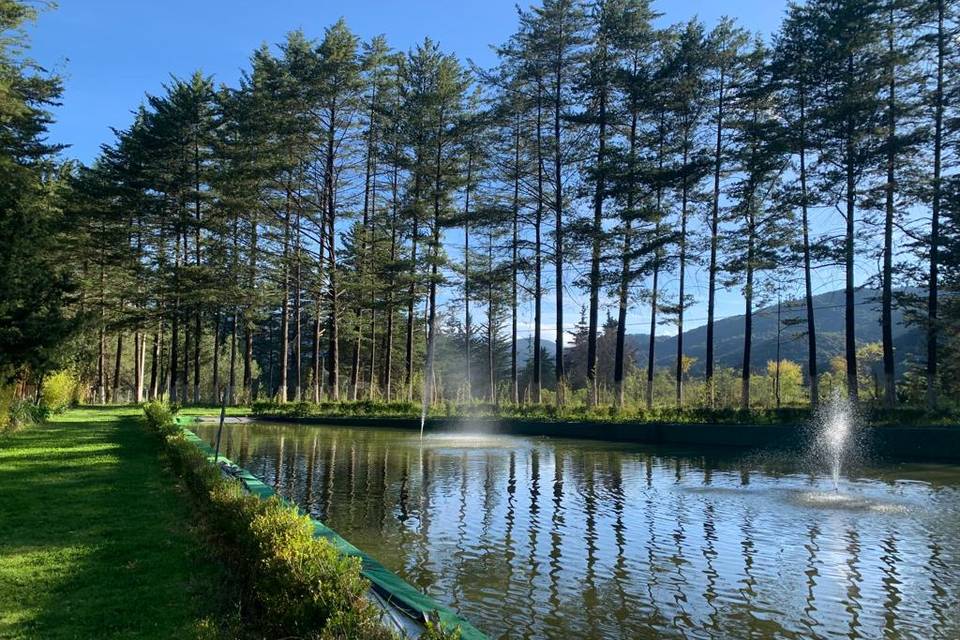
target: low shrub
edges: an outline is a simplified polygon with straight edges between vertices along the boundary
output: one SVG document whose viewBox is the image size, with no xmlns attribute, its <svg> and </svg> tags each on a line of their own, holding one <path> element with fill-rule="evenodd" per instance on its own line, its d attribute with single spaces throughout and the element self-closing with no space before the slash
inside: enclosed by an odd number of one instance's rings
<svg viewBox="0 0 960 640">
<path fill-rule="evenodd" d="M 6 431 L 7 429 L 12 427 L 11 414 L 12 407 L 16 400 L 16 394 L 15 385 L 4 380 L 4 376 L 2 371 L 0 371 L 0 432 Z"/>
<path fill-rule="evenodd" d="M 62 370 L 46 377 L 43 382 L 41 394 L 41 403 L 53 413 L 61 413 L 72 405 L 77 394 L 78 380 L 70 370 Z"/>
<path fill-rule="evenodd" d="M 365 597 L 370 584 L 361 576 L 359 559 L 344 556 L 326 539 L 314 537 L 311 519 L 277 497 L 263 500 L 245 493 L 238 481 L 224 477 L 175 425 L 173 412 L 163 403 L 154 402 L 143 405 L 148 427 L 163 437 L 172 466 L 187 488 L 200 513 L 202 521 L 219 554 L 231 570 L 241 598 L 241 608 L 248 620 L 269 637 L 314 638 L 318 640 L 387 640 L 397 638 L 380 620 L 382 612 Z M 422 637 L 434 640 L 456 640 L 460 631 L 447 631 L 437 627 Z"/>
<path fill-rule="evenodd" d="M 153 430 L 165 436 L 175 435 L 179 430 L 175 422 L 176 407 L 172 407 L 165 402 L 158 400 L 154 400 L 143 405 L 143 410 L 148 426 Z"/>
<path fill-rule="evenodd" d="M 46 407 L 27 400 L 13 400 L 7 412 L 4 430 L 14 431 L 24 427 L 43 423 L 49 418 L 50 412 Z"/>
<path fill-rule="evenodd" d="M 284 406 L 279 403 L 272 401 L 257 401 L 252 403 L 251 408 L 251 412 L 255 415 L 262 415 L 274 413 Z"/>
</svg>

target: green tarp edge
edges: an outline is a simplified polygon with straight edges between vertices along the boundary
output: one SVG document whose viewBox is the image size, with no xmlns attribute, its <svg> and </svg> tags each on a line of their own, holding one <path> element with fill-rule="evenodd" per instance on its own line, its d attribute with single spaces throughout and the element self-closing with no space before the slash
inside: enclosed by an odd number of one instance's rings
<svg viewBox="0 0 960 640">
<path fill-rule="evenodd" d="M 314 535 L 327 540 L 345 556 L 360 558 L 362 575 L 369 581 L 378 594 L 394 606 L 406 612 L 412 618 L 421 622 L 430 614 L 436 612 L 442 624 L 448 628 L 460 627 L 462 640 L 487 640 L 486 636 L 451 610 L 424 594 L 350 543 L 319 520 L 311 518 L 314 528 Z M 267 499 L 275 495 L 303 513 L 299 507 L 276 493 L 273 488 L 261 481 L 247 470 L 235 464 L 221 454 L 219 460 L 236 467 L 240 470 L 236 477 L 242 482 L 248 491 L 262 499 Z M 208 443 L 183 425 L 199 421 L 195 418 L 176 418 L 177 424 L 181 426 L 186 439 L 198 447 L 212 464 L 216 453 Z"/>
</svg>

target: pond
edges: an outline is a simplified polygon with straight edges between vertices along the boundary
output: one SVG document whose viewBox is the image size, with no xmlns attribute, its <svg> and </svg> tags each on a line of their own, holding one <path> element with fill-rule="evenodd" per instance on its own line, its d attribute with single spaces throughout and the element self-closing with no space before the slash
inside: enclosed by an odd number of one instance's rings
<svg viewBox="0 0 960 640">
<path fill-rule="evenodd" d="M 862 463 L 834 485 L 829 472 L 812 469 L 801 457 L 711 450 L 686 451 L 591 441 L 482 435 L 431 434 L 421 442 L 415 432 L 387 429 L 252 424 L 225 426 L 222 451 L 412 584 L 450 606 L 492 638 L 951 638 L 960 638 L 960 465 Z M 197 433 L 212 444 L 217 426 L 199 425 Z"/>
</svg>

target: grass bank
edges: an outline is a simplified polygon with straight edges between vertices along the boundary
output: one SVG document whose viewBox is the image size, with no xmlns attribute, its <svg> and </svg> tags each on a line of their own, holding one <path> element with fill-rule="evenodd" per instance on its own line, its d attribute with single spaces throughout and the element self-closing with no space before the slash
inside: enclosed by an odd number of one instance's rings
<svg viewBox="0 0 960 640">
<path fill-rule="evenodd" d="M 388 616 L 368 598 L 372 583 L 364 576 L 364 568 L 373 574 L 396 606 L 405 605 L 428 618 L 420 640 L 457 640 L 461 638 L 486 638 L 450 611 L 442 610 L 407 584 L 397 584 L 395 576 L 384 576 L 385 569 L 322 525 L 251 476 L 225 477 L 214 463 L 214 451 L 179 426 L 170 407 L 163 402 L 149 402 L 143 408 L 148 428 L 161 438 L 174 470 L 188 489 L 206 531 L 224 562 L 230 567 L 232 581 L 239 585 L 238 594 L 244 620 L 272 638 L 297 638 L 319 640 L 401 640 Z"/>
<path fill-rule="evenodd" d="M 189 505 L 172 485 L 158 452 L 156 440 L 142 428 L 137 407 L 70 410 L 50 422 L 0 437 L 0 638 L 57 640 L 63 638 L 207 638 L 221 603 L 216 596 L 223 575 L 194 530 Z"/>
</svg>

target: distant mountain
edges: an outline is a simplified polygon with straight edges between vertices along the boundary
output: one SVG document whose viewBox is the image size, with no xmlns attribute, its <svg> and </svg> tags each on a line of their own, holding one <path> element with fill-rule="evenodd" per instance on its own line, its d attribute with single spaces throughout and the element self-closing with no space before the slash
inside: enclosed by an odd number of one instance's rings
<svg viewBox="0 0 960 640">
<path fill-rule="evenodd" d="M 818 361 L 821 370 L 828 368 L 831 357 L 844 354 L 844 291 L 838 290 L 814 296 L 814 309 L 816 313 Z M 806 365 L 807 356 L 806 327 L 806 306 L 803 300 L 790 300 L 781 305 L 781 357 Z M 776 359 L 777 341 L 777 309 L 775 304 L 753 311 L 752 368 L 762 369 L 768 361 Z M 742 363 L 744 324 L 744 315 L 738 315 L 716 320 L 715 325 L 715 355 L 717 366 L 739 368 Z M 880 291 L 871 289 L 862 289 L 855 292 L 857 344 L 881 341 Z M 898 373 L 902 374 L 908 361 L 922 361 L 925 345 L 922 331 L 919 327 L 905 325 L 903 311 L 895 307 L 893 312 L 895 355 Z M 684 353 L 697 359 L 692 369 L 693 374 L 702 374 L 705 366 L 706 340 L 706 326 L 700 326 L 684 332 Z M 659 367 L 673 367 L 676 359 L 677 336 L 657 336 L 655 364 Z M 649 334 L 629 334 L 626 338 L 627 349 L 633 352 L 635 360 L 645 366 L 649 342 Z M 532 337 L 518 341 L 518 359 L 522 365 L 532 351 Z M 555 350 L 554 342 L 542 340 L 543 347 L 551 356 Z"/>
<path fill-rule="evenodd" d="M 813 298 L 816 325 L 818 360 L 821 371 L 827 367 L 831 358 L 844 353 L 845 331 L 844 292 L 840 290 L 817 295 Z M 807 357 L 806 326 L 806 306 L 803 300 L 793 300 L 781 305 L 781 357 L 805 364 Z M 715 357 L 719 367 L 741 367 L 743 354 L 744 316 L 738 315 L 715 321 Z M 776 358 L 777 342 L 777 313 L 776 304 L 756 310 L 753 315 L 752 368 L 762 368 L 766 362 Z M 855 293 L 856 337 L 858 344 L 881 341 L 881 320 L 880 291 L 862 288 Z M 923 348 L 923 334 L 918 327 L 905 325 L 903 310 L 893 308 L 893 335 L 898 369 L 902 374 L 906 361 L 919 359 Z M 692 373 L 703 373 L 706 350 L 706 325 L 684 332 L 684 354 L 697 358 Z M 677 337 L 672 336 L 657 340 L 655 363 L 659 366 L 672 366 L 676 358 Z M 646 360 L 649 339 L 647 335 L 628 335 L 628 345 L 642 361 Z"/>
<path fill-rule="evenodd" d="M 532 359 L 533 349 L 533 337 L 527 337 L 518 339 L 518 345 L 517 349 L 518 353 L 518 366 L 522 368 L 527 363 L 528 359 Z M 541 339 L 541 349 L 545 351 L 551 359 L 555 357 L 556 344 L 554 341 Z"/>
</svg>

